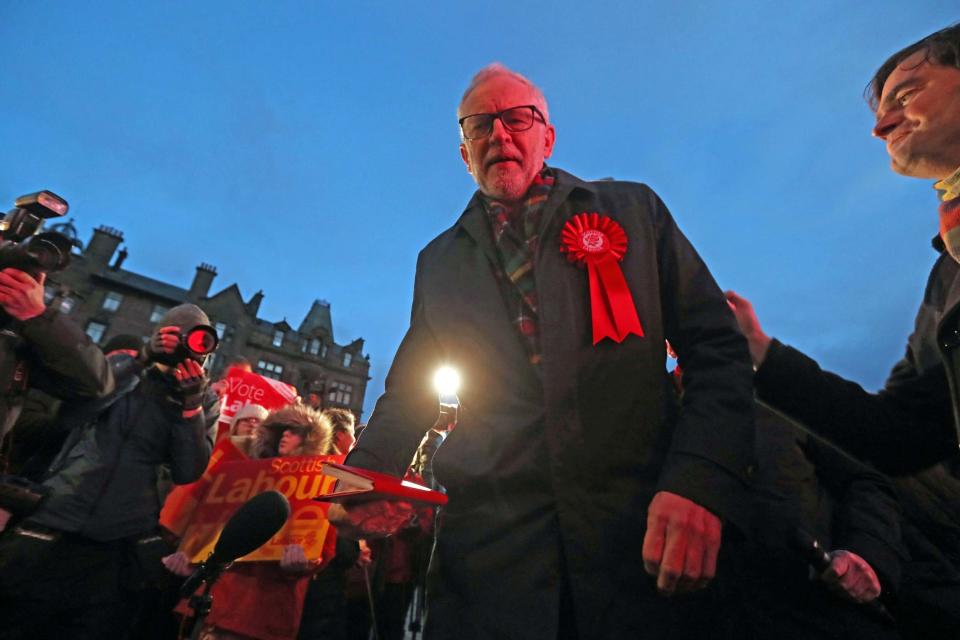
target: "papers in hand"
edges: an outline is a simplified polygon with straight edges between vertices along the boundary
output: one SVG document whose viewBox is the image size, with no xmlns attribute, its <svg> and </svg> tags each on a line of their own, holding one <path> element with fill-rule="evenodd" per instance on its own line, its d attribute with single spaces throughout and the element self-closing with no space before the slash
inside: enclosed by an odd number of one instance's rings
<svg viewBox="0 0 960 640">
<path fill-rule="evenodd" d="M 443 505 L 447 503 L 447 495 L 418 484 L 400 479 L 390 475 L 332 462 L 324 462 L 322 474 L 339 479 L 336 488 L 333 492 L 315 497 L 317 501 L 347 504 L 377 500 L 396 500 L 435 505 Z"/>
</svg>

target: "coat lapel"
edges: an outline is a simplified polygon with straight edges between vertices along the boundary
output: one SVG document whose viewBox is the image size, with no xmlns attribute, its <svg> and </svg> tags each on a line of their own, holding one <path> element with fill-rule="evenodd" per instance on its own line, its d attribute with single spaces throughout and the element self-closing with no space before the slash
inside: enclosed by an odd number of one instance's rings
<svg viewBox="0 0 960 640">
<path fill-rule="evenodd" d="M 487 219 L 487 215 L 477 191 L 468 204 L 458 223 L 471 238 L 488 259 L 493 269 L 497 269 L 498 259 L 490 228 L 490 223 Z"/>
</svg>

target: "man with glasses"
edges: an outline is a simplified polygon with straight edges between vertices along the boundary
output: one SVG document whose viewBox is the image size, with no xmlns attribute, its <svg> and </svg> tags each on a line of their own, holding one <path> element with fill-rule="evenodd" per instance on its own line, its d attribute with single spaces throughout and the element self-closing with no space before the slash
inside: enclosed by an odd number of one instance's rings
<svg viewBox="0 0 960 640">
<path fill-rule="evenodd" d="M 381 397 L 347 464 L 402 475 L 425 431 L 436 421 L 439 399 L 428 383 L 433 372 L 444 363 L 461 371 L 459 421 L 433 459 L 435 477 L 448 491 L 432 568 L 426 638 L 576 638 L 681 637 L 697 626 L 701 595 L 666 598 L 705 587 L 715 575 L 722 518 L 737 521 L 753 459 L 751 370 L 746 345 L 713 279 L 656 194 L 644 185 L 612 181 L 586 182 L 544 163 L 554 150 L 555 132 L 543 94 L 526 78 L 495 64 L 475 76 L 460 103 L 461 157 L 479 188 L 455 225 L 428 245 L 419 256 L 411 325 L 397 353 Z M 386 535 L 411 518 L 410 504 L 383 501 L 329 512 L 342 532 L 362 536 Z M 665 337 L 674 345 L 689 381 L 679 413 L 665 368 Z"/>
</svg>

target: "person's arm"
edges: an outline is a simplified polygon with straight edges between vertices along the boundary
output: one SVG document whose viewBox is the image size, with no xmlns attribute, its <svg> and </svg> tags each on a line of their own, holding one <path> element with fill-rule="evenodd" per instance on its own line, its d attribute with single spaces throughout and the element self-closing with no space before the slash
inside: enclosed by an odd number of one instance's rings
<svg viewBox="0 0 960 640">
<path fill-rule="evenodd" d="M 648 524 L 642 552 L 647 572 L 657 576 L 657 588 L 666 593 L 702 588 L 714 577 L 721 538 L 721 517 L 746 525 L 746 481 L 755 462 L 751 372 L 747 343 L 739 332 L 722 294 L 702 260 L 677 227 L 666 208 L 656 195 L 649 191 L 649 202 L 657 230 L 661 304 L 665 335 L 677 353 L 684 376 L 682 410 L 673 431 L 670 449 L 658 481 L 657 492 L 648 510 Z"/>
<path fill-rule="evenodd" d="M 921 470 L 955 453 L 957 448 L 948 382 L 942 365 L 922 373 L 917 370 L 911 350 L 894 368 L 882 390 L 875 394 L 865 391 L 860 385 L 823 370 L 813 359 L 773 339 L 766 357 L 755 376 L 756 389 L 760 398 L 800 421 L 849 452 L 872 463 L 887 473 L 900 474 Z"/>
<path fill-rule="evenodd" d="M 418 260 L 417 275 L 410 326 L 397 352 L 385 382 L 385 391 L 376 404 L 373 413 L 355 447 L 345 460 L 345 464 L 387 473 L 402 478 L 424 433 L 435 421 L 439 410 L 437 393 L 430 386 L 430 374 L 440 362 L 440 350 L 425 318 L 419 280 L 421 265 Z M 417 514 L 410 502 L 382 500 L 363 503 L 347 507 L 334 503 L 330 505 L 327 519 L 336 526 L 339 534 L 353 539 L 374 538 L 390 535 L 408 525 Z"/>
<path fill-rule="evenodd" d="M 883 471 L 898 474 L 921 470 L 957 452 L 957 443 L 950 391 L 944 367 L 939 365 L 921 372 L 909 343 L 904 357 L 893 369 L 881 391 L 875 394 L 865 391 L 860 385 L 824 370 L 813 360 L 799 351 L 767 336 L 749 300 L 732 292 L 727 292 L 727 298 L 741 328 L 750 343 L 756 366 L 755 385 L 760 399 L 796 419 L 858 457 L 870 461 Z M 935 331 L 922 309 L 917 318 L 915 332 Z"/>
<path fill-rule="evenodd" d="M 173 374 L 177 380 L 176 405 L 175 410 L 179 412 L 170 429 L 170 463 L 172 481 L 177 484 L 186 484 L 195 481 L 201 477 L 208 463 L 212 450 L 212 444 L 208 438 L 208 424 L 203 405 L 206 394 L 206 375 L 200 365 L 190 358 L 176 366 Z"/>
<path fill-rule="evenodd" d="M 672 436 L 669 453 L 657 488 L 682 495 L 733 522 L 743 519 L 743 494 L 755 463 L 752 370 L 747 345 L 725 300 L 706 266 L 679 229 L 661 201 L 651 191 L 651 201 L 658 223 L 658 253 L 661 287 L 661 304 L 666 337 L 676 352 L 683 375 L 682 408 Z"/>
<path fill-rule="evenodd" d="M 103 397 L 114 389 L 114 379 L 104 354 L 77 325 L 59 311 L 45 306 L 43 300 L 45 274 L 38 280 L 20 270 L 8 268 L 0 271 L 0 305 L 14 320 L 13 330 L 26 341 L 31 364 L 31 385 L 61 399 L 76 400 Z"/>
<path fill-rule="evenodd" d="M 419 282 L 421 265 L 418 264 L 410 326 L 399 347 L 385 381 L 385 391 L 378 400 L 368 423 L 355 447 L 346 459 L 346 464 L 388 473 L 402 478 L 426 430 L 434 424 L 438 413 L 438 397 L 430 382 L 430 376 L 441 361 L 440 349 L 424 316 L 422 294 Z"/>
</svg>

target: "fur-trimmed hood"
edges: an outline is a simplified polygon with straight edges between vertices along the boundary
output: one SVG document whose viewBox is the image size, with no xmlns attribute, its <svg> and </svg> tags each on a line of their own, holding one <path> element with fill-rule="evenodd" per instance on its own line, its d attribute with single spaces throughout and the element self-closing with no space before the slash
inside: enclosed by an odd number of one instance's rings
<svg viewBox="0 0 960 640">
<path fill-rule="evenodd" d="M 267 440 L 259 444 L 255 453 L 256 457 L 276 457 L 280 439 L 284 431 L 289 429 L 298 433 L 304 440 L 294 455 L 324 455 L 331 452 L 333 431 L 329 418 L 317 411 L 300 403 L 271 411 L 260 427 Z"/>
</svg>

